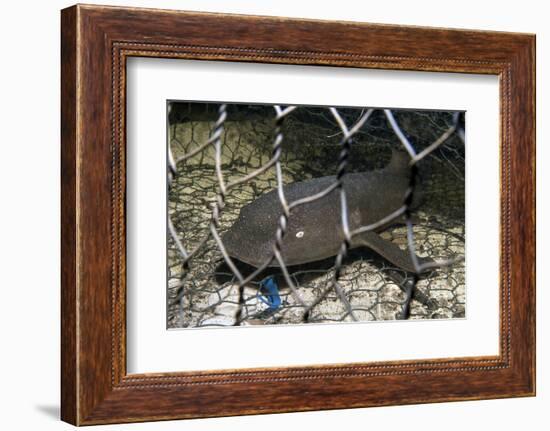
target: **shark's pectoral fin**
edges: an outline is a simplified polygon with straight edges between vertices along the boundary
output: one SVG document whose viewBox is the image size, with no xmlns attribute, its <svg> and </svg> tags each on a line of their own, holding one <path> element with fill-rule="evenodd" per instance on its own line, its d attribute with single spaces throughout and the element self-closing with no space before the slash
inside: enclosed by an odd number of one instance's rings
<svg viewBox="0 0 550 431">
<path fill-rule="evenodd" d="M 376 232 L 365 232 L 353 238 L 352 247 L 365 246 L 371 249 L 398 267 L 406 271 L 414 273 L 416 272 L 409 250 L 404 250 L 395 244 L 382 238 Z M 422 258 L 417 256 L 418 262 L 420 265 L 435 262 L 430 258 Z"/>
</svg>

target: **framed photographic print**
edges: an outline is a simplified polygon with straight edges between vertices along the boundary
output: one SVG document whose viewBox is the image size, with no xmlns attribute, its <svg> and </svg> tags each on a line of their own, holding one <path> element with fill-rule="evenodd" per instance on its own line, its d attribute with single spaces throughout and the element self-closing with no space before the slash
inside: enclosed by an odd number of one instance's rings
<svg viewBox="0 0 550 431">
<path fill-rule="evenodd" d="M 533 35 L 159 10 L 77 5 L 62 11 L 62 420 L 79 425 L 527 396 L 535 394 L 535 39 Z"/>
</svg>

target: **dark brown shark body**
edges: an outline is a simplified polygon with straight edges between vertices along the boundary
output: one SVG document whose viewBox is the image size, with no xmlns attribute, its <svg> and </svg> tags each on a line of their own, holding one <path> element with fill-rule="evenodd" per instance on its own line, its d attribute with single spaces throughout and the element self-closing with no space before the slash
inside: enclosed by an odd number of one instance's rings
<svg viewBox="0 0 550 431">
<path fill-rule="evenodd" d="M 289 218 L 281 249 L 285 264 L 289 266 L 318 261 L 337 255 L 344 239 L 342 225 L 339 190 L 335 189 L 320 199 L 293 208 Z M 350 230 L 375 223 L 402 207 L 405 194 L 409 185 L 410 170 L 407 166 L 408 155 L 394 151 L 392 159 L 386 168 L 378 170 L 344 175 L 343 184 L 347 196 L 348 220 Z M 231 257 L 258 268 L 273 255 L 273 246 L 282 209 L 276 189 L 261 196 L 241 209 L 238 219 L 225 234 L 222 239 L 228 253 Z M 404 250 L 393 243 L 383 239 L 378 233 L 388 227 L 389 223 L 376 230 L 363 233 L 353 237 L 351 248 L 368 247 L 399 268 L 411 272 L 416 272 L 408 249 Z M 321 192 L 335 182 L 335 176 L 326 176 L 283 186 L 284 194 L 289 203 Z M 279 266 L 277 260 L 273 259 L 270 266 Z M 432 260 L 419 258 L 420 263 Z"/>
</svg>

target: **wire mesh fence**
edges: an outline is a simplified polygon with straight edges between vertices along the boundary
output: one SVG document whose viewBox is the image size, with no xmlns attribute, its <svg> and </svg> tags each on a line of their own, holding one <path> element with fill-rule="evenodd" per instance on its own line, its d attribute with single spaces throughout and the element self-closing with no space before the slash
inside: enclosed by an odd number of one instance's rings
<svg viewBox="0 0 550 431">
<path fill-rule="evenodd" d="M 169 103 L 168 170 L 168 328 L 174 328 L 435 318 L 456 318 L 465 317 L 465 217 L 464 213 L 465 177 L 464 112 L 253 105 L 184 102 Z M 313 238 L 294 228 L 298 217 L 321 224 L 333 218 L 338 224 Z M 356 218 L 359 206 L 364 213 L 366 207 L 354 199 L 354 181 L 369 181 L 358 188 L 372 188 L 367 211 L 377 216 Z M 404 181 L 395 186 L 389 168 L 399 157 L 407 162 L 402 166 Z M 251 210 L 268 228 L 252 229 Z M 397 186 L 398 200 L 387 203 Z M 292 255 L 292 244 L 306 244 Z M 326 246 L 330 251 L 315 254 Z"/>
</svg>

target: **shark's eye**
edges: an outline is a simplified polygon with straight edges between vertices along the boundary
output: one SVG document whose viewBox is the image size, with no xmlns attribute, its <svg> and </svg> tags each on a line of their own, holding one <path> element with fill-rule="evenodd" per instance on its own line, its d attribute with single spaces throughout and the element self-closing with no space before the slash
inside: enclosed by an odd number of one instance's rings
<svg viewBox="0 0 550 431">
<path fill-rule="evenodd" d="M 300 231 L 296 233 L 296 237 L 298 238 L 302 238 L 304 235 L 304 231 Z"/>
</svg>

